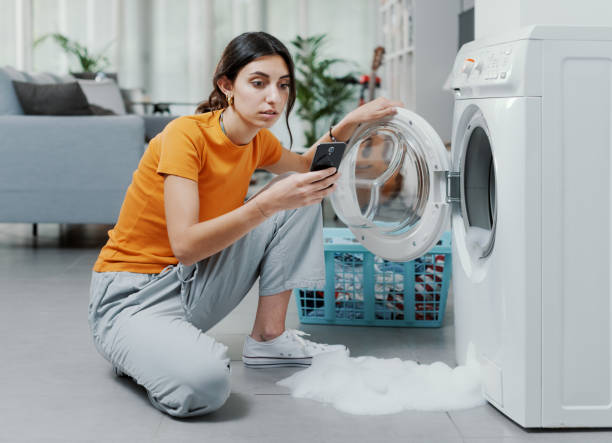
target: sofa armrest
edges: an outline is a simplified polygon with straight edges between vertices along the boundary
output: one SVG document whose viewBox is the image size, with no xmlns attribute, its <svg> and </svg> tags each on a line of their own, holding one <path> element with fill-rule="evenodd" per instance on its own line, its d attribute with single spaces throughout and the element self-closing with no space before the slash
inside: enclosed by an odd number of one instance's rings
<svg viewBox="0 0 612 443">
<path fill-rule="evenodd" d="M 144 150 L 144 124 L 142 119 L 136 116 L 12 116 L 2 115 L 0 119 L 0 208 L 0 222 L 36 223 L 40 222 L 63 223 L 115 223 L 127 188 Z"/>
<path fill-rule="evenodd" d="M 37 189 L 125 189 L 130 182 L 131 174 L 136 168 L 144 150 L 144 124 L 141 118 L 134 116 L 10 116 L 0 116 L 0 189 L 32 190 Z"/>
</svg>

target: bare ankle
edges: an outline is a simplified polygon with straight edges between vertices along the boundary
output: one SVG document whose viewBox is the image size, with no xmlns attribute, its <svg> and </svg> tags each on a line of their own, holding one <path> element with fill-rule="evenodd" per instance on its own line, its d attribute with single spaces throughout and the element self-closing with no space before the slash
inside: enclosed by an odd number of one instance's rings
<svg viewBox="0 0 612 443">
<path fill-rule="evenodd" d="M 273 332 L 266 332 L 252 333 L 250 336 L 255 340 L 260 342 L 269 341 L 274 339 L 281 335 L 284 331 L 277 331 Z"/>
</svg>

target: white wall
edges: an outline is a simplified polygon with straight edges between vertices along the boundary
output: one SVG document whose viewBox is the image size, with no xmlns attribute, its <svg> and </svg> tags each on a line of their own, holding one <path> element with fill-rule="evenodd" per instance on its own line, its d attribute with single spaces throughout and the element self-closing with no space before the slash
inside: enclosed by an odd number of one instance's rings
<svg viewBox="0 0 612 443">
<path fill-rule="evenodd" d="M 460 11 L 463 12 L 474 7 L 474 0 L 460 0 L 461 4 L 460 5 Z"/>
<path fill-rule="evenodd" d="M 111 44 L 105 54 L 110 59 L 111 67 L 116 65 L 118 48 L 117 33 L 118 0 L 109 1 L 102 3 L 91 0 L 32 0 L 32 40 L 45 34 L 58 32 L 78 41 L 89 48 L 94 54 Z M 72 56 L 68 57 L 53 40 L 48 40 L 32 50 L 32 65 L 25 69 L 37 71 L 47 71 L 64 74 L 70 70 L 75 71 L 80 71 L 80 66 L 76 58 Z M 6 64 L 12 64 L 10 60 Z"/>
<path fill-rule="evenodd" d="M 453 66 L 458 49 L 458 16 L 460 12 L 460 3 L 456 0 L 419 0 L 415 2 L 414 35 L 415 61 L 416 111 L 432 125 L 445 143 L 451 140 L 454 96 L 448 91 L 443 90 L 444 83 Z"/>
<path fill-rule="evenodd" d="M 0 0 L 0 26 L 0 48 L 0 66 L 7 63 L 11 63 L 16 64 L 17 56 L 16 34 L 17 30 L 16 16 L 17 6 L 13 0 Z"/>
<path fill-rule="evenodd" d="M 612 0 L 475 0 L 475 38 L 509 31 L 534 24 L 557 25 L 597 26 L 612 26 Z"/>
<path fill-rule="evenodd" d="M 436 131 L 444 142 L 449 142 L 451 137 L 454 99 L 453 94 L 443 87 L 452 69 L 458 49 L 458 28 L 459 14 L 464 6 L 462 0 L 398 0 L 379 4 L 381 42 L 386 52 L 379 72 L 382 79 L 382 88 L 376 94 L 403 102 L 404 106 L 422 116 Z"/>
<path fill-rule="evenodd" d="M 369 72 L 373 50 L 376 45 L 378 0 L 84 0 L 0 0 L 0 67 L 6 64 L 36 71 L 46 71 L 62 74 L 80 69 L 74 57 L 67 57 L 59 47 L 49 40 L 32 51 L 30 40 L 46 33 L 59 32 L 86 45 L 95 52 L 102 50 L 109 41 L 115 42 L 106 53 L 112 64 L 107 70 L 118 72 L 120 85 L 125 88 L 144 88 L 153 101 L 199 102 L 207 97 L 212 88 L 212 73 L 223 49 L 232 38 L 243 32 L 264 30 L 276 36 L 292 50 L 290 43 L 298 34 L 304 36 L 320 33 L 328 33 L 328 41 L 323 56 L 345 58 L 354 64 L 341 66 L 334 74 L 339 76 L 351 69 L 360 73 Z M 295 147 L 302 145 L 304 140 L 295 112 L 291 116 Z M 289 146 L 289 138 L 283 120 L 273 130 L 285 145 Z M 27 19 L 17 19 L 17 5 L 27 4 Z M 194 106 L 173 106 L 173 112 L 181 114 L 193 112 Z"/>
</svg>

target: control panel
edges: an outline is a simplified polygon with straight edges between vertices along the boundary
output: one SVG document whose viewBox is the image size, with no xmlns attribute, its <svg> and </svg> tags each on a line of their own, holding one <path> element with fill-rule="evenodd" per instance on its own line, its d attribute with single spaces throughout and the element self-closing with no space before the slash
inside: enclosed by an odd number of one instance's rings
<svg viewBox="0 0 612 443">
<path fill-rule="evenodd" d="M 482 80 L 491 81 L 504 81 L 510 77 L 512 70 L 512 60 L 513 52 L 511 47 L 505 48 L 498 48 L 486 50 L 482 50 L 475 54 L 466 56 L 460 65 L 458 74 L 466 83 L 470 83 L 470 80 L 478 82 Z"/>
<path fill-rule="evenodd" d="M 450 82 L 455 94 L 456 99 L 463 99 L 477 97 L 541 96 L 542 83 L 541 68 L 542 58 L 541 41 L 535 40 L 518 40 L 498 44 L 486 45 L 476 41 L 465 44 L 460 50 L 456 57 Z"/>
</svg>

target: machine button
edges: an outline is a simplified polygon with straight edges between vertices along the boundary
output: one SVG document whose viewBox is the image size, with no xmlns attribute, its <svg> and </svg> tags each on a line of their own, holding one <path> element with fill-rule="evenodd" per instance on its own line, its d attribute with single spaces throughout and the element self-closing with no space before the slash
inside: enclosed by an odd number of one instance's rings
<svg viewBox="0 0 612 443">
<path fill-rule="evenodd" d="M 504 72 L 500 72 L 500 77 L 501 79 L 505 79 L 506 77 L 506 72 L 502 71 Z"/>
<path fill-rule="evenodd" d="M 462 68 L 462 73 L 464 73 L 468 77 L 472 70 L 473 69 L 475 60 L 471 58 L 466 58 L 464 64 Z"/>
</svg>

